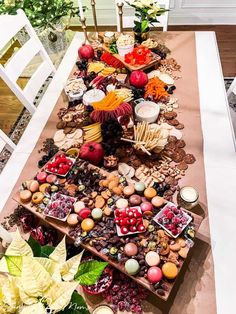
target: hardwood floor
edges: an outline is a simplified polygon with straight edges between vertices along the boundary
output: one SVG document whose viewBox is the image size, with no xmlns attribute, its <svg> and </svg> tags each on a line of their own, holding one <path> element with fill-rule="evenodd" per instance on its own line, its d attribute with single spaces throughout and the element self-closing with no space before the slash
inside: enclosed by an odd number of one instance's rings
<svg viewBox="0 0 236 314">
<path fill-rule="evenodd" d="M 215 31 L 216 33 L 224 75 L 226 77 L 234 77 L 236 74 L 236 25 L 189 25 L 187 26 L 169 26 L 169 30 L 192 31 Z M 15 96 L 4 83 L 0 79 L 0 129 L 1 129 L 8 134 L 15 122 L 19 116 L 23 108 L 21 104 Z M 25 85 L 27 81 L 24 77 L 19 80 L 19 85 Z M 10 51 L 4 56 L 7 60 L 12 52 L 12 50 L 8 50 Z M 80 30 L 80 27 L 71 27 L 71 29 L 76 30 Z M 106 30 L 111 29 L 114 30 L 114 26 L 106 27 Z M 101 31 L 105 30 L 102 26 L 100 29 Z M 2 64 L 2 59 L 0 61 Z"/>
</svg>

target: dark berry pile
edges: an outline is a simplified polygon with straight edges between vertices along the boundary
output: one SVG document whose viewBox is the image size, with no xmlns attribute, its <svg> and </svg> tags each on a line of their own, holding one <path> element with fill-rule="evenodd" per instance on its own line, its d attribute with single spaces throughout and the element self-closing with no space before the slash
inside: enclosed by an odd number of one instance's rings
<svg viewBox="0 0 236 314">
<path fill-rule="evenodd" d="M 88 66 L 88 61 L 87 59 L 83 59 L 81 60 L 76 62 L 76 65 L 80 71 L 86 71 Z"/>
<path fill-rule="evenodd" d="M 96 54 L 94 58 L 95 61 L 100 61 L 101 60 L 102 52 L 103 54 L 102 50 L 98 50 L 97 49 Z"/>
<path fill-rule="evenodd" d="M 154 182 L 153 187 L 154 188 L 156 189 L 158 196 L 162 196 L 161 197 L 164 195 L 165 191 L 169 190 L 170 189 L 170 185 L 165 183 L 165 182 L 162 183 Z"/>
<path fill-rule="evenodd" d="M 113 282 L 109 289 L 103 293 L 103 296 L 109 304 L 110 304 L 114 311 L 125 311 L 134 313 L 138 314 L 143 313 L 141 301 L 147 298 L 148 292 L 146 289 L 140 286 L 127 276 L 124 274 L 114 270 L 113 275 Z"/>
<path fill-rule="evenodd" d="M 105 151 L 105 155 L 114 155 L 118 146 L 119 146 L 120 140 L 123 134 L 123 130 L 121 126 L 118 122 L 119 121 L 111 119 L 103 123 L 101 127 L 102 131 L 103 142 L 102 144 Z"/>
<path fill-rule="evenodd" d="M 44 166 L 58 151 L 58 147 L 54 144 L 54 140 L 52 138 L 48 138 L 50 139 L 46 139 L 43 143 L 43 145 L 42 149 L 39 150 L 39 153 L 43 152 L 45 153 L 38 162 L 38 167 L 40 168 Z"/>
<path fill-rule="evenodd" d="M 141 98 L 145 97 L 144 96 L 144 91 L 145 93 L 144 89 L 138 89 L 134 87 L 132 87 L 132 91 L 134 100 Z"/>
<path fill-rule="evenodd" d="M 90 84 L 97 75 L 96 73 L 92 71 L 92 72 L 89 73 L 83 77 L 84 82 L 87 88 L 90 88 L 89 84 Z"/>
</svg>

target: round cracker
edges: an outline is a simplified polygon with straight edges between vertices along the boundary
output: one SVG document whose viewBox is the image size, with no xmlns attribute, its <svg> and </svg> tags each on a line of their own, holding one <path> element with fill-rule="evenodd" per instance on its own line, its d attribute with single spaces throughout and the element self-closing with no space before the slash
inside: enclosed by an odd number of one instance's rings
<svg viewBox="0 0 236 314">
<path fill-rule="evenodd" d="M 75 132 L 74 138 L 76 139 L 80 139 L 83 135 L 83 133 L 82 129 L 77 129 Z"/>
<path fill-rule="evenodd" d="M 65 135 L 63 130 L 62 129 L 57 131 L 56 131 L 54 135 L 54 142 L 59 142 L 64 140 L 65 139 Z"/>
</svg>

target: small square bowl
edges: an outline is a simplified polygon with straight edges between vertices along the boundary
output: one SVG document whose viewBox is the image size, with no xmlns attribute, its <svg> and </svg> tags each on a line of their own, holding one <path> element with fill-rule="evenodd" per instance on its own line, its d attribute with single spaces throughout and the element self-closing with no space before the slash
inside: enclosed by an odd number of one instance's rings
<svg viewBox="0 0 236 314">
<path fill-rule="evenodd" d="M 180 235 L 189 224 L 192 220 L 192 217 L 185 212 L 183 208 L 180 208 L 182 215 L 183 216 L 179 219 L 183 218 L 186 220 L 185 224 L 183 224 L 181 223 L 179 227 L 182 230 L 175 235 L 158 220 L 161 218 L 163 218 L 164 214 L 165 211 L 169 208 L 173 208 L 177 209 L 177 207 L 174 203 L 170 202 L 168 202 L 162 209 L 153 219 L 153 220 L 158 224 L 166 231 L 172 236 L 170 237 L 176 238 Z M 173 213 L 174 215 L 171 219 L 179 217 L 178 214 Z M 172 209 L 171 211 L 173 212 Z M 171 224 L 171 221 L 170 222 Z"/>
<path fill-rule="evenodd" d="M 53 194 L 50 201 L 44 210 L 44 215 L 51 218 L 57 219 L 57 220 L 65 222 L 67 219 L 72 210 L 73 205 L 76 201 L 77 199 L 73 197 L 62 194 L 61 194 L 57 192 Z M 51 210 L 51 208 L 50 208 L 52 205 L 57 206 L 56 208 L 61 206 L 62 201 L 66 203 L 71 202 L 71 208 L 65 207 L 66 210 L 68 210 L 65 217 L 64 218 L 60 218 L 53 215 L 49 213 L 47 213 L 47 210 Z M 63 212 L 63 209 L 62 210 Z"/>
</svg>

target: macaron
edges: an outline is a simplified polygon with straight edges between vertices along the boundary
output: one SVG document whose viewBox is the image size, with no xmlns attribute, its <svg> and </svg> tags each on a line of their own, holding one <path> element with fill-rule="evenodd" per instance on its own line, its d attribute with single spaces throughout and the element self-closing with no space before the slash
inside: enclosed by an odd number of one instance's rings
<svg viewBox="0 0 236 314">
<path fill-rule="evenodd" d="M 81 224 L 81 227 L 83 231 L 89 231 L 93 229 L 95 224 L 94 225 L 94 221 L 90 218 L 87 218 L 83 220 Z"/>
<path fill-rule="evenodd" d="M 150 251 L 146 254 L 145 259 L 146 263 L 150 266 L 157 266 L 160 262 L 160 258 L 158 253 L 153 251 Z"/>
<path fill-rule="evenodd" d="M 136 194 L 134 194 L 130 196 L 129 201 L 131 205 L 136 206 L 141 204 L 142 200 L 140 196 Z"/>
<path fill-rule="evenodd" d="M 163 198 L 159 196 L 156 196 L 152 198 L 151 202 L 153 205 L 153 206 L 157 207 L 161 207 L 164 203 L 165 202 L 164 198 Z"/>
<path fill-rule="evenodd" d="M 73 213 L 69 215 L 67 219 L 67 221 L 68 225 L 72 226 L 76 226 L 78 223 L 78 215 L 74 213 Z"/>
<path fill-rule="evenodd" d="M 128 201 L 125 199 L 123 198 L 121 198 L 117 200 L 116 203 L 117 208 L 124 208 L 128 207 Z"/>
<path fill-rule="evenodd" d="M 159 267 L 153 266 L 148 269 L 147 276 L 148 280 L 152 283 L 156 283 L 160 281 L 161 280 L 163 276 L 162 271 Z"/>
<path fill-rule="evenodd" d="M 177 266 L 173 263 L 172 262 L 169 262 L 165 263 L 162 267 L 162 271 L 164 276 L 168 279 L 172 279 L 176 278 L 176 277 L 178 274 L 178 270 Z"/>
<path fill-rule="evenodd" d="M 123 190 L 124 195 L 128 197 L 132 195 L 133 193 L 134 195 L 135 190 L 133 185 L 127 185 L 129 186 L 125 186 Z"/>
<path fill-rule="evenodd" d="M 128 243 L 127 243 L 124 248 L 124 254 L 125 252 L 126 256 L 130 256 L 128 257 L 136 255 L 138 252 L 138 248 L 136 244 L 134 243 L 130 243 L 132 242 Z"/>
<path fill-rule="evenodd" d="M 20 199 L 22 203 L 26 203 L 31 201 L 32 196 L 32 192 L 28 190 L 23 190 L 21 191 L 20 192 Z"/>
<path fill-rule="evenodd" d="M 142 191 L 144 191 L 146 187 L 145 183 L 141 182 L 136 182 L 134 187 L 136 192 L 140 194 L 144 192 Z"/>
<path fill-rule="evenodd" d="M 93 219 L 98 220 L 100 220 L 101 219 L 103 215 L 103 211 L 99 208 L 94 208 L 91 213 L 91 214 L 93 218 Z"/>
<path fill-rule="evenodd" d="M 128 259 L 125 264 L 125 270 L 126 270 L 128 274 L 133 275 L 137 274 L 140 268 L 138 261 L 135 259 Z"/>
<path fill-rule="evenodd" d="M 148 199 L 150 200 L 151 199 L 157 195 L 157 192 L 154 188 L 150 187 L 148 189 L 147 187 L 144 191 L 144 196 Z"/>
<path fill-rule="evenodd" d="M 84 202 L 82 201 L 78 201 L 74 203 L 74 209 L 75 213 L 79 213 L 79 211 L 86 207 Z"/>
</svg>

